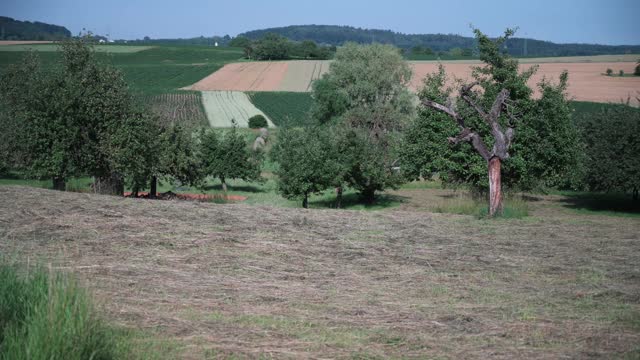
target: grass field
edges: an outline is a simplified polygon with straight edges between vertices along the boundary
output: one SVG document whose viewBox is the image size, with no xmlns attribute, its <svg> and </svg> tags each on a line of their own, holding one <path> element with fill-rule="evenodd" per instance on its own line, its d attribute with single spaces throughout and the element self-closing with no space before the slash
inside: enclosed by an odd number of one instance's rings
<svg viewBox="0 0 640 360">
<path fill-rule="evenodd" d="M 242 49 L 230 48 L 215 48 L 203 46 L 180 47 L 174 46 L 156 46 L 152 47 L 121 45 L 97 45 L 97 49 L 101 47 L 110 48 L 117 46 L 124 48 L 147 48 L 136 52 L 98 52 L 97 56 L 104 62 L 122 70 L 126 79 L 134 92 L 146 95 L 155 95 L 174 92 L 179 89 L 189 85 L 216 71 L 227 63 L 239 60 L 243 57 Z M 4 51 L 0 51 L 0 71 L 9 65 L 19 63 L 28 52 L 22 51 Z M 44 65 L 49 66 L 60 59 L 60 51 L 39 51 L 38 54 Z M 56 46 L 54 45 L 37 45 L 41 46 Z M 4 48 L 10 45 L 0 47 Z"/>
<path fill-rule="evenodd" d="M 273 122 L 277 127 L 298 126 L 303 126 L 310 123 L 310 112 L 313 101 L 309 93 L 291 92 L 252 92 L 248 94 L 252 103 L 259 109 L 263 111 Z"/>
<path fill-rule="evenodd" d="M 202 99 L 207 117 L 211 126 L 215 128 L 227 128 L 232 126 L 232 120 L 235 120 L 239 127 L 248 127 L 248 119 L 253 116 L 258 115 L 263 115 L 267 119 L 270 128 L 275 126 L 268 117 L 259 109 L 254 106 L 247 95 L 243 92 L 227 91 L 202 91 Z"/>
<path fill-rule="evenodd" d="M 60 46 L 55 44 L 18 44 L 14 45 L 8 45 L 0 46 L 0 52 L 4 51 L 21 52 L 29 51 L 48 52 L 56 52 L 60 50 Z M 153 48 L 150 46 L 121 45 L 95 45 L 94 48 L 96 52 L 115 53 L 133 53 Z"/>
<path fill-rule="evenodd" d="M 166 358 L 262 357 L 295 358 L 634 358 L 640 355 L 640 283 L 638 277 L 640 223 L 637 219 L 575 213 L 564 196 L 548 196 L 531 199 L 531 216 L 521 219 L 482 220 L 475 217 L 433 214 L 418 206 L 428 197 L 383 211 L 306 210 L 261 206 L 139 200 L 0 185 L 0 252 L 14 254 L 18 259 L 39 258 L 52 264 L 52 268 L 72 272 L 94 293 L 107 317 L 133 331 L 152 332 L 168 346 Z M 443 193 L 414 188 L 399 191 L 398 196 L 418 192 L 437 197 Z"/>
</svg>

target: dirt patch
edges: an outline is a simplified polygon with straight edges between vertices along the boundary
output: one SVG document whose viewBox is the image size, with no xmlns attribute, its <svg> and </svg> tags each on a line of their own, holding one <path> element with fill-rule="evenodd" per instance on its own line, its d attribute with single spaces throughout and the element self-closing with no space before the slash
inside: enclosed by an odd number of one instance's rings
<svg viewBox="0 0 640 360">
<path fill-rule="evenodd" d="M 244 63 L 234 63 L 225 65 L 224 67 L 189 87 L 188 89 L 201 91 L 208 90 L 245 91 L 273 91 L 278 88 L 284 77 L 288 66 L 288 62 L 248 62 Z"/>
<path fill-rule="evenodd" d="M 226 205 L 198 202 L 145 201 L 123 198 L 15 187 L 0 187 L 0 252 L 27 264 L 35 259 L 52 263 L 52 268 L 75 272 L 93 290 L 110 318 L 128 327 L 157 331 L 159 335 L 183 345 L 183 358 L 200 359 L 206 356 L 253 358 L 264 357 L 289 358 L 540 358 L 607 358 L 638 355 L 640 339 L 640 222 L 636 219 L 576 215 L 548 202 L 550 211 L 536 210 L 535 216 L 519 220 L 488 220 L 415 211 L 374 212 L 290 209 L 238 204 Z"/>
</svg>

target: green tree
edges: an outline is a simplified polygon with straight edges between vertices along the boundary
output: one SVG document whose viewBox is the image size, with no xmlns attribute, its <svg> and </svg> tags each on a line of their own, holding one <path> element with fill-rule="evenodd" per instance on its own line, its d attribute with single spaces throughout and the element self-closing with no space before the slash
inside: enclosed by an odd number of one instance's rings
<svg viewBox="0 0 640 360">
<path fill-rule="evenodd" d="M 204 176 L 211 176 L 220 179 L 224 191 L 227 192 L 227 185 L 226 181 L 229 179 L 241 179 L 247 181 L 260 180 L 260 174 L 262 153 L 251 151 L 243 136 L 238 131 L 235 124 L 232 129 L 228 131 L 221 137 L 213 130 L 204 131 L 201 137 L 201 149 L 200 153 L 203 172 Z"/>
<path fill-rule="evenodd" d="M 10 123 L 1 125 L 12 127 L 14 147 L 23 159 L 22 164 L 29 175 L 41 178 L 52 178 L 56 189 L 64 190 L 66 179 L 72 176 L 89 175 L 95 177 L 94 188 L 97 193 L 122 194 L 124 183 L 123 171 L 136 177 L 148 170 L 140 169 L 150 166 L 150 162 L 132 162 L 124 167 L 133 155 L 145 157 L 150 154 L 133 154 L 128 148 L 155 149 L 151 144 L 142 144 L 141 141 L 156 141 L 150 136 L 134 133 L 142 123 L 150 127 L 140 132 L 155 133 L 154 125 L 136 106 L 121 73 L 117 70 L 98 61 L 92 48 L 82 39 L 75 39 L 62 43 L 61 60 L 49 71 L 42 70 L 36 57 L 30 56 L 21 64 L 4 73 L 0 94 L 8 115 L 0 119 L 13 119 Z M 132 167 L 141 167 L 134 171 Z"/>
<path fill-rule="evenodd" d="M 253 53 L 255 58 L 258 60 L 279 60 L 288 59 L 290 56 L 291 45 L 287 39 L 279 35 L 273 33 L 269 33 L 263 37 L 263 38 L 256 42 Z"/>
<path fill-rule="evenodd" d="M 240 36 L 233 38 L 228 44 L 228 46 L 242 48 L 244 52 L 244 57 L 248 59 L 250 59 L 252 55 L 253 51 L 253 44 L 250 39 L 249 39 L 245 37 Z"/>
<path fill-rule="evenodd" d="M 638 60 L 637 64 L 634 71 L 634 75 L 636 76 L 640 76 L 640 60 Z"/>
<path fill-rule="evenodd" d="M 272 158 L 278 165 L 275 173 L 278 177 L 278 192 L 288 199 L 302 200 L 302 206 L 308 209 L 308 200 L 310 195 L 319 193 L 334 185 L 341 174 L 342 164 L 336 160 L 337 154 L 333 138 L 330 134 L 329 130 L 325 128 L 314 127 L 306 129 L 290 128 L 284 129 L 279 132 L 278 139 L 271 153 Z"/>
<path fill-rule="evenodd" d="M 603 108 L 599 111 L 590 113 L 578 120 L 586 147 L 586 183 L 591 191 L 619 191 L 632 193 L 634 199 L 638 199 L 640 188 L 640 141 L 636 135 L 640 129 L 640 110 L 627 105 Z"/>
<path fill-rule="evenodd" d="M 401 179 L 388 170 L 396 160 L 392 148 L 395 142 L 391 140 L 409 121 L 414 114 L 414 108 L 407 86 L 411 76 L 411 70 L 397 49 L 392 46 L 379 44 L 367 45 L 360 45 L 349 43 L 339 49 L 327 74 L 314 84 L 313 91 L 314 104 L 313 109 L 313 116 L 322 123 L 340 124 L 344 127 L 336 131 L 336 136 L 343 138 L 341 143 L 350 144 L 359 151 L 352 154 L 343 153 L 341 162 L 347 164 L 352 173 L 345 176 L 346 184 L 359 190 L 364 200 L 371 203 L 374 199 L 375 192 L 399 185 Z M 380 167 L 376 172 L 371 169 L 364 170 L 365 162 L 369 162 L 373 159 L 377 160 L 370 163 Z M 361 136 L 362 132 L 368 133 L 366 137 Z M 362 146 L 362 141 L 366 141 L 366 146 Z"/>
<path fill-rule="evenodd" d="M 457 100 L 450 100 L 453 89 L 447 87 L 446 75 L 443 69 L 426 78 L 425 87 L 420 93 L 421 102 L 428 106 L 409 129 L 406 145 L 401 153 L 410 178 L 429 177 L 437 170 L 445 184 L 468 184 L 480 194 L 487 191 L 487 165 L 496 153 L 501 161 L 502 184 L 511 189 L 530 190 L 539 187 L 558 185 L 564 181 L 578 161 L 579 139 L 576 129 L 571 122 L 571 112 L 566 98 L 567 74 L 563 74 L 557 84 L 545 80 L 538 85 L 542 94 L 541 99 L 533 99 L 532 90 L 526 83 L 536 70 L 535 66 L 522 72 L 518 72 L 518 61 L 501 52 L 501 45 L 514 33 L 508 30 L 504 36 L 493 41 L 476 29 L 480 53 L 484 66 L 473 68 L 474 82 L 461 86 Z M 458 145 L 445 148 L 425 140 L 444 141 L 444 138 Z M 439 125 L 443 115 L 457 119 L 448 125 Z M 503 98 L 501 104 L 496 102 L 502 94 L 509 96 Z M 495 122 L 489 121 L 495 113 Z M 496 144 L 505 150 L 496 149 Z M 474 91 L 475 86 L 482 89 Z"/>
</svg>

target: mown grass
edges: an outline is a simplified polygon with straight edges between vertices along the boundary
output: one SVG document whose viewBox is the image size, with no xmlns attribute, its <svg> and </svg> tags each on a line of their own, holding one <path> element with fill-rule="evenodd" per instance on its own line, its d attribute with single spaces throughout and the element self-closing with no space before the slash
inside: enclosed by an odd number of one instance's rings
<svg viewBox="0 0 640 360">
<path fill-rule="evenodd" d="M 313 101 L 310 93 L 286 92 L 252 92 L 248 94 L 253 104 L 267 115 L 274 123 L 277 127 L 290 127 L 305 126 L 311 122 L 310 112 Z"/>
<path fill-rule="evenodd" d="M 27 275 L 19 274 L 15 267 L 3 263 L 0 267 L 0 359 L 48 359 L 119 359 L 128 357 L 128 345 L 115 329 L 106 324 L 97 313 L 88 293 L 70 276 L 49 272 L 42 268 L 28 269 Z"/>
</svg>

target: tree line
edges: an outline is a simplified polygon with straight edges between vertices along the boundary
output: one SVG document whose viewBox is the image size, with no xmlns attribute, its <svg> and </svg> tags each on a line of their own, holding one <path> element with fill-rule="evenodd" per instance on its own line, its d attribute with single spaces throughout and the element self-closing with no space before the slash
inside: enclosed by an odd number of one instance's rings
<svg viewBox="0 0 640 360">
<path fill-rule="evenodd" d="M 341 46 L 348 42 L 355 42 L 361 44 L 370 44 L 374 42 L 393 45 L 409 52 L 415 47 L 429 48 L 436 53 L 440 52 L 446 53 L 455 48 L 464 49 L 478 49 L 477 38 L 451 34 L 406 34 L 385 30 L 356 28 L 349 26 L 323 25 L 295 25 L 250 31 L 237 35 L 254 40 L 260 39 L 269 33 L 277 34 L 293 41 L 312 40 L 319 44 Z M 559 44 L 548 41 L 510 37 L 503 44 L 503 50 L 513 56 L 575 56 L 638 53 L 640 52 L 640 45 L 609 45 L 587 44 Z"/>
<path fill-rule="evenodd" d="M 66 27 L 39 22 L 21 21 L 8 17 L 0 16 L 0 40 L 30 40 L 49 41 L 66 39 L 71 37 L 71 33 Z"/>
<path fill-rule="evenodd" d="M 331 58 L 337 48 L 330 46 L 318 46 L 313 40 L 291 41 L 284 37 L 273 33 L 267 33 L 266 35 L 256 40 L 251 40 L 245 37 L 239 36 L 229 41 L 228 46 L 243 48 L 244 52 L 245 58 L 257 60 L 273 60 L 302 59 L 312 59 L 319 60 Z"/>
<path fill-rule="evenodd" d="M 379 191 L 396 188 L 409 180 L 439 178 L 446 187 L 465 186 L 480 196 L 490 194 L 492 214 L 500 213 L 502 191 L 532 191 L 551 188 L 628 192 L 637 198 L 640 185 L 640 144 L 636 135 L 640 121 L 640 111 L 624 104 L 603 110 L 574 114 L 565 91 L 570 74 L 564 73 L 557 79 L 544 79 L 537 84 L 541 97 L 532 98 L 533 89 L 526 84 L 538 67 L 519 72 L 518 61 L 500 50 L 513 33 L 512 29 L 496 40 L 476 30 L 481 66 L 475 67 L 471 82 L 450 81 L 444 67 L 426 77 L 417 98 L 406 89 L 412 73 L 400 50 L 390 45 L 349 43 L 338 49 L 328 72 L 313 84 L 312 124 L 303 128 L 281 128 L 269 156 L 276 163 L 277 191 L 288 199 L 298 199 L 306 208 L 312 195 L 331 189 L 336 191 L 336 206 L 340 207 L 344 188 L 356 189 L 365 203 L 374 202 Z M 251 149 L 244 136 L 234 126 L 230 131 L 190 128 L 152 113 L 133 99 L 119 71 L 97 60 L 91 48 L 81 38 L 62 43 L 62 56 L 55 67 L 44 69 L 33 53 L 3 74 L 0 84 L 0 169 L 18 169 L 33 178 L 49 178 L 56 189 L 64 190 L 66 181 L 72 177 L 91 175 L 95 192 L 122 195 L 125 185 L 135 194 L 148 188 L 153 197 L 160 179 L 205 189 L 208 176 L 220 179 L 225 190 L 228 179 L 259 180 L 264 151 Z"/>
<path fill-rule="evenodd" d="M 94 179 L 92 186 L 96 193 L 122 195 L 126 185 L 134 194 L 149 188 L 151 197 L 155 196 L 158 179 L 199 187 L 204 186 L 206 177 L 216 177 L 222 180 L 235 178 L 259 180 L 262 153 L 251 151 L 244 137 L 234 128 L 227 131 L 190 128 L 167 117 L 155 114 L 136 100 L 129 91 L 120 71 L 99 61 L 91 46 L 83 39 L 72 39 L 61 44 L 62 55 L 58 63 L 51 67 L 44 68 L 36 54 L 29 54 L 21 64 L 11 66 L 0 78 L 0 126 L 3 130 L 0 136 L 0 171 L 18 170 L 30 178 L 51 179 L 55 190 L 65 190 L 67 180 L 73 177 L 90 176 Z"/>
</svg>

